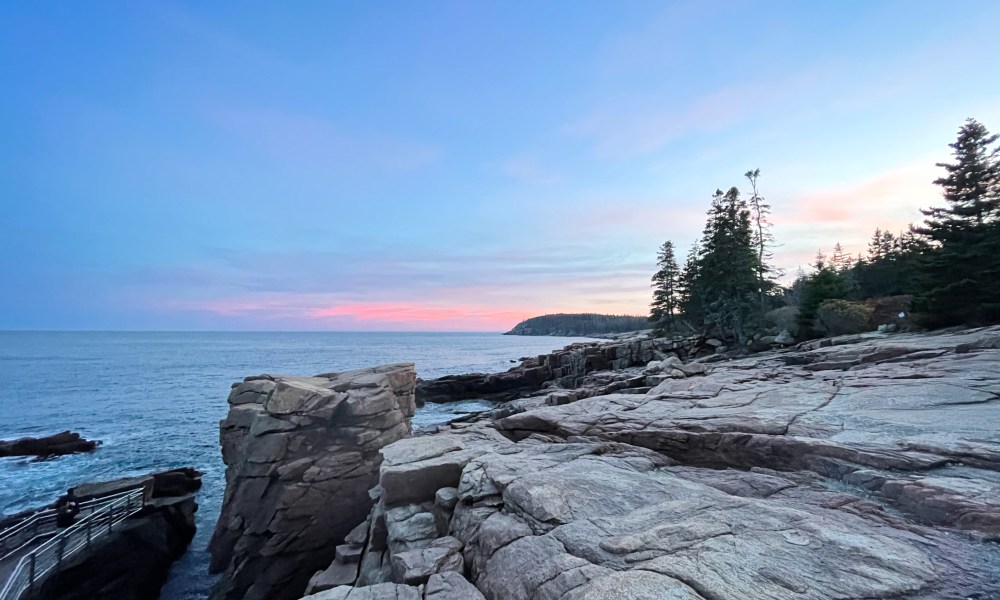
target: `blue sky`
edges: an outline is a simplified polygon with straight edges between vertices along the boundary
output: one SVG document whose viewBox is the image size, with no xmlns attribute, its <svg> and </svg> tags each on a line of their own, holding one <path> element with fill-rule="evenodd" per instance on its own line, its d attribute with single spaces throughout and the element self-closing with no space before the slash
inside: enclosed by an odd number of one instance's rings
<svg viewBox="0 0 1000 600">
<path fill-rule="evenodd" d="M 742 173 L 760 167 L 762 191 L 774 208 L 777 264 L 791 271 L 837 241 L 856 253 L 876 226 L 900 230 L 936 199 L 934 162 L 949 158 L 947 145 L 967 116 L 1000 130 L 1000 3 L 994 2 L 568 2 L 102 3 L 4 3 L 0 14 L 0 191 L 5 235 L 0 240 L 0 329 L 207 329 L 500 330 L 532 314 L 557 311 L 644 313 L 658 244 L 672 238 L 683 253 L 698 234 L 713 190 L 743 184 Z"/>
</svg>

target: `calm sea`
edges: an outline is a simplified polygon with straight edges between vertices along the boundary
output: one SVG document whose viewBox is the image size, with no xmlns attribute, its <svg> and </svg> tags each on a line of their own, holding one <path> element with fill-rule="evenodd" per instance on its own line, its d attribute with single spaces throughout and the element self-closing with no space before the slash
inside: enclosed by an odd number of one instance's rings
<svg viewBox="0 0 1000 600">
<path fill-rule="evenodd" d="M 551 351 L 581 338 L 526 337 L 479 333 L 248 333 L 99 332 L 0 332 L 0 439 L 44 435 L 70 429 L 103 443 L 96 452 L 35 463 L 27 459 L 0 459 L 0 513 L 9 514 L 50 502 L 75 483 L 108 479 L 191 465 L 204 473 L 204 486 L 199 498 L 198 533 L 188 553 L 176 565 L 161 598 L 168 600 L 205 598 L 213 580 L 208 574 L 206 546 L 219 511 L 225 481 L 218 442 L 218 422 L 226 415 L 229 384 L 251 374 L 270 373 L 305 375 L 407 361 L 415 362 L 419 377 L 430 378 L 456 373 L 501 371 L 510 368 L 512 360 Z M 484 408 L 484 403 L 466 402 L 420 409 L 413 423 L 418 427 L 445 422 L 459 413 Z"/>
</svg>

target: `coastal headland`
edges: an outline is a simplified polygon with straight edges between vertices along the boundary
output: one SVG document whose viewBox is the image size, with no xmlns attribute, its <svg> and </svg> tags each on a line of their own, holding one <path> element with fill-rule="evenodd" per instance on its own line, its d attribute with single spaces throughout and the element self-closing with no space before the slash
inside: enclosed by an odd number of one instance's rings
<svg viewBox="0 0 1000 600">
<path fill-rule="evenodd" d="M 728 360 L 706 350 L 707 340 L 638 340 L 579 346 L 527 361 L 507 373 L 506 402 L 478 421 L 455 423 L 436 434 L 411 437 L 409 422 L 422 388 L 437 402 L 478 393 L 491 375 L 416 384 L 411 364 L 308 378 L 256 376 L 234 386 L 222 437 L 227 470 L 227 494 L 212 549 L 216 568 L 224 573 L 217 597 L 237 599 L 406 599 L 573 600 L 613 598 L 683 598 L 695 600 L 863 598 L 886 599 L 993 598 L 1000 589 L 1000 327 L 921 333 L 875 333 L 824 339 Z"/>
</svg>

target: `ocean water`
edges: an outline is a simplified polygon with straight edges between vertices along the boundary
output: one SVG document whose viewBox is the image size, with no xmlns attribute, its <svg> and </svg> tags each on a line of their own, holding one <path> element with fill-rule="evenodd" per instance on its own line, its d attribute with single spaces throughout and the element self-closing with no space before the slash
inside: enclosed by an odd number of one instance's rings
<svg viewBox="0 0 1000 600">
<path fill-rule="evenodd" d="M 198 533 L 186 555 L 176 564 L 161 597 L 167 600 L 205 599 L 214 579 L 207 574 L 208 555 L 206 547 L 219 512 L 224 486 L 224 471 L 218 441 L 218 423 L 225 416 L 230 385 L 246 376 L 263 373 L 305 375 L 407 361 L 415 362 L 418 376 L 426 379 L 448 374 L 501 371 L 512 367 L 511 360 L 548 352 L 582 338 L 504 336 L 490 333 L 262 333 L 86 332 L 0 332 L 0 439 L 45 435 L 68 429 L 103 443 L 96 452 L 37 462 L 24 458 L 0 458 L 0 514 L 10 514 L 50 502 L 68 488 L 80 482 L 111 479 L 190 465 L 204 473 L 197 517 Z M 488 408 L 486 403 L 473 401 L 420 408 L 413 422 L 416 428 L 445 422 L 463 412 Z"/>
</svg>

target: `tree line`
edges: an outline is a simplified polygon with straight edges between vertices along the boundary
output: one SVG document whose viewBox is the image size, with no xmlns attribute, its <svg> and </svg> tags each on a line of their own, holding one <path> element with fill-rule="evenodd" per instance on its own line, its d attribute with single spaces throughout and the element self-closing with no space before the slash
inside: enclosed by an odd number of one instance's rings
<svg viewBox="0 0 1000 600">
<path fill-rule="evenodd" d="M 818 253 L 810 273 L 800 271 L 788 287 L 778 284 L 782 273 L 772 264 L 774 239 L 769 218 L 771 208 L 759 191 L 760 169 L 745 173 L 750 192 L 744 196 L 736 186 L 713 195 L 702 235 L 679 265 L 674 244 L 668 240 L 659 247 L 649 319 L 660 333 L 706 333 L 746 345 L 768 325 L 774 325 L 776 312 L 794 312 L 799 337 L 813 337 L 823 333 L 823 324 L 834 318 L 856 318 L 857 302 L 893 296 L 912 296 L 912 317 L 924 327 L 1000 323 L 1000 149 L 994 136 L 979 122 L 971 118 L 960 127 L 956 141 L 950 144 L 955 162 L 937 164 L 945 174 L 933 182 L 942 189 L 942 205 L 921 210 L 924 222 L 899 233 L 876 229 L 864 255 L 852 257 L 837 242 L 831 254 Z"/>
<path fill-rule="evenodd" d="M 630 315 L 608 315 L 588 313 L 572 314 L 564 314 L 560 313 L 533 317 L 519 323 L 505 335 L 543 335 L 584 336 L 588 335 L 629 332 L 649 328 L 649 322 L 646 317 Z"/>
</svg>

